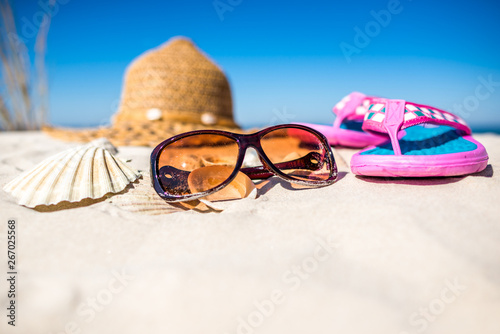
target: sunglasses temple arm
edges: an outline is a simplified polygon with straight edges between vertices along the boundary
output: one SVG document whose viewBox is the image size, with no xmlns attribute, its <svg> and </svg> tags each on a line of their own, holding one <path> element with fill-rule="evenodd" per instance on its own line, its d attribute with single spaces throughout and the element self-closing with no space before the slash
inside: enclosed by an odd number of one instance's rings
<svg viewBox="0 0 500 334">
<path fill-rule="evenodd" d="M 322 168 L 321 155 L 315 152 L 312 152 L 301 158 L 294 160 L 275 164 L 274 166 L 278 169 L 282 170 L 293 169 L 302 169 L 317 170 Z M 265 179 L 270 177 L 274 175 L 274 173 L 270 172 L 266 167 L 262 166 L 254 167 L 241 168 L 240 171 L 247 175 L 251 179 Z M 313 163 L 312 159 L 317 160 Z"/>
<path fill-rule="evenodd" d="M 245 174 L 251 179 L 266 179 L 274 175 L 274 173 L 270 172 L 263 166 L 257 166 L 259 167 L 255 167 L 241 168 L 240 171 Z"/>
</svg>

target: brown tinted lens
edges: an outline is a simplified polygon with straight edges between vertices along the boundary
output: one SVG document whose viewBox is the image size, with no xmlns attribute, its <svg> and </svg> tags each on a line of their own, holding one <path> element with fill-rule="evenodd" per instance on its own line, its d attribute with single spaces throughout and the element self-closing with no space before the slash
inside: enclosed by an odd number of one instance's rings
<svg viewBox="0 0 500 334">
<path fill-rule="evenodd" d="M 312 181 L 318 181 L 327 180 L 331 174 L 331 162 L 327 162 L 328 154 L 324 146 L 318 137 L 309 131 L 297 128 L 284 128 L 272 131 L 268 133 L 261 138 L 261 145 L 263 150 L 275 167 L 291 178 L 299 180 Z"/>
<path fill-rule="evenodd" d="M 215 188 L 227 180 L 234 170 L 238 156 L 239 148 L 237 142 L 233 139 L 225 136 L 212 134 L 200 134 L 183 138 L 168 145 L 162 150 L 159 156 L 158 167 L 158 174 L 160 183 L 165 192 L 175 196 L 193 194 L 203 192 Z"/>
</svg>

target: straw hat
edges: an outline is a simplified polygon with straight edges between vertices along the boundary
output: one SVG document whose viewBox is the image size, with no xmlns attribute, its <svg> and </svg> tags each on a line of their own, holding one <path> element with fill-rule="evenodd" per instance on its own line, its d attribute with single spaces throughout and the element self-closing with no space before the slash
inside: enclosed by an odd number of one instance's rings
<svg viewBox="0 0 500 334">
<path fill-rule="evenodd" d="M 221 69 L 205 55 L 188 39 L 176 36 L 157 48 L 147 51 L 132 62 L 127 69 L 119 109 L 113 118 L 111 127 L 79 130 L 48 127 L 43 128 L 44 132 L 56 138 L 72 141 L 88 141 L 101 137 L 107 137 L 114 145 L 156 146 L 160 142 L 176 134 L 199 129 L 215 129 L 242 132 L 233 118 L 231 92 L 228 81 Z"/>
</svg>

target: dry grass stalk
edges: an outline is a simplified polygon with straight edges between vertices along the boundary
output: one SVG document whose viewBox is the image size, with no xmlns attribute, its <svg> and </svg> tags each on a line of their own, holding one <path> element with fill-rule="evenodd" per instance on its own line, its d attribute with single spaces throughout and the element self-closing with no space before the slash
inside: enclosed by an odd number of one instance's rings
<svg viewBox="0 0 500 334">
<path fill-rule="evenodd" d="M 27 47 L 22 37 L 18 35 L 13 12 L 9 0 L 0 0 L 0 14 L 2 19 L 0 26 L 0 48 L 1 70 L 2 75 L 0 79 L 1 84 L 5 89 L 0 90 L 0 130 L 37 130 L 46 122 L 48 111 L 48 93 L 45 66 L 46 40 L 50 23 L 51 15 L 46 13 L 36 37 L 34 67 L 36 75 L 31 74 L 31 63 Z M 49 5 L 54 6 L 54 0 Z"/>
</svg>

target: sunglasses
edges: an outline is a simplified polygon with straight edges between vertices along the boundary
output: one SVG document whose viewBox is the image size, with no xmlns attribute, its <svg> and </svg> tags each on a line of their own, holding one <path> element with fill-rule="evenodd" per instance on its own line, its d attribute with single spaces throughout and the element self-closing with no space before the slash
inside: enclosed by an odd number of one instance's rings
<svg viewBox="0 0 500 334">
<path fill-rule="evenodd" d="M 168 202 L 188 201 L 207 196 L 222 189 L 232 182 L 240 172 L 245 174 L 251 179 L 266 179 L 275 175 L 284 180 L 302 185 L 316 187 L 329 185 L 335 182 L 337 175 L 337 169 L 332 151 L 324 135 L 306 126 L 295 124 L 286 124 L 269 127 L 252 134 L 242 134 L 213 130 L 202 130 L 189 132 L 172 137 L 159 144 L 151 153 L 151 173 L 152 185 L 159 196 Z M 248 148 L 253 148 L 257 154 L 244 156 Z"/>
</svg>

